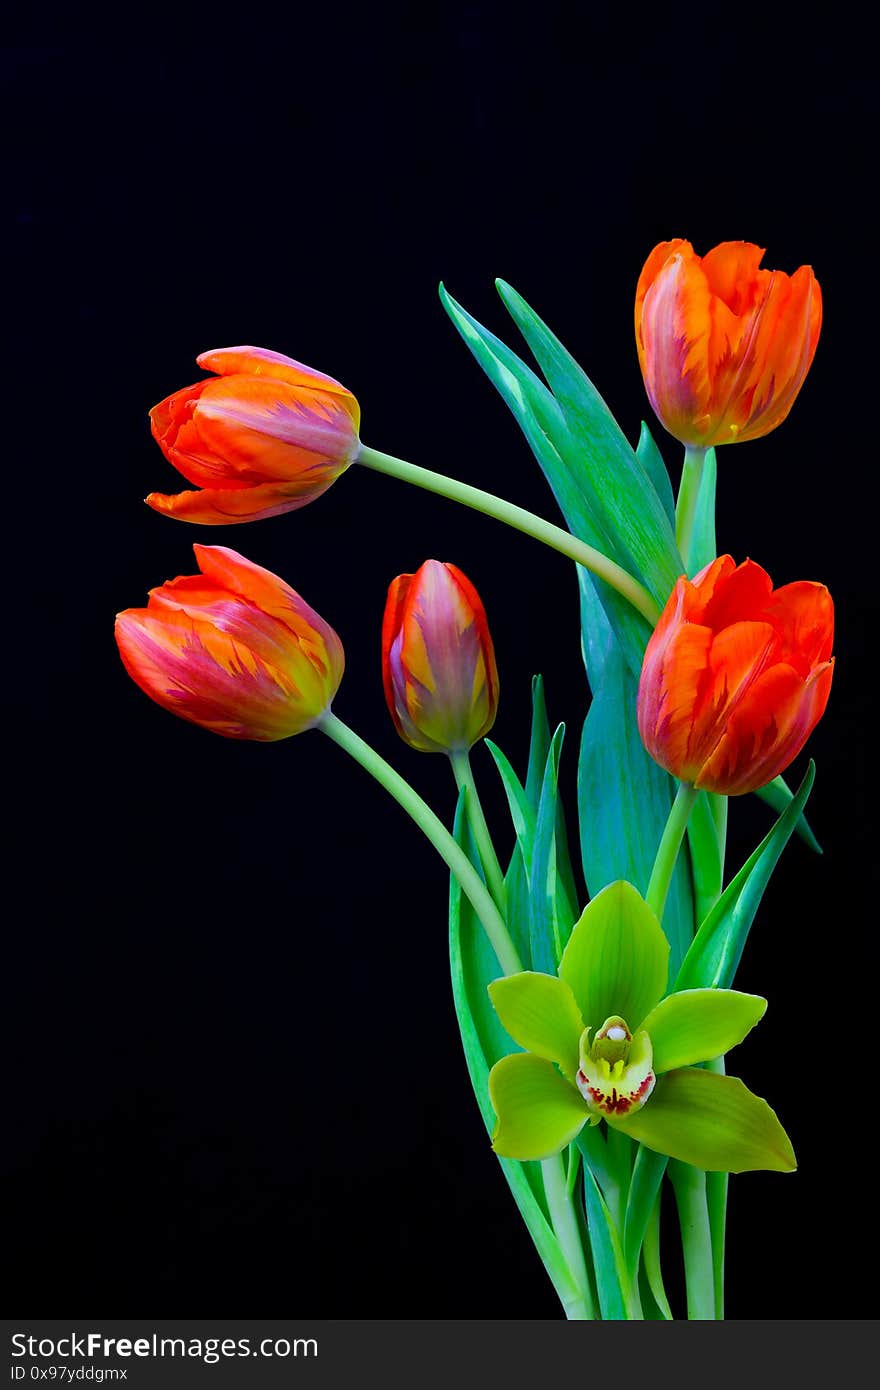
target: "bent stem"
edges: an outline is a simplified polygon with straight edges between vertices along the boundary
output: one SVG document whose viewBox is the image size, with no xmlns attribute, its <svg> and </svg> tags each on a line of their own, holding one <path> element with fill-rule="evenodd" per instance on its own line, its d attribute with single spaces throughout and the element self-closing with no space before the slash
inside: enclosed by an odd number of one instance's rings
<svg viewBox="0 0 880 1390">
<path fill-rule="evenodd" d="M 499 911 L 504 912 L 506 904 L 506 893 L 503 874 L 493 844 L 474 778 L 468 750 L 456 750 L 449 753 L 450 761 L 459 791 L 465 787 L 465 809 L 492 896 Z"/>
<path fill-rule="evenodd" d="M 682 475 L 676 506 L 676 540 L 686 573 L 690 572 L 689 562 L 694 523 L 706 452 L 705 448 L 687 445 Z"/>
<path fill-rule="evenodd" d="M 654 628 L 659 618 L 660 610 L 650 594 L 638 580 L 606 555 L 573 536 L 567 531 L 526 510 L 482 490 L 363 445 L 356 462 L 463 504 L 501 521 L 557 550 L 604 580 L 632 605 Z"/>
<path fill-rule="evenodd" d="M 410 816 L 430 841 L 455 877 L 472 905 L 485 931 L 503 971 L 507 974 L 519 973 L 523 967 L 505 923 L 486 886 L 467 856 L 441 821 L 414 789 L 370 746 L 370 745 L 328 709 L 315 725 L 347 752 L 388 791 Z"/>
<path fill-rule="evenodd" d="M 679 786 L 658 848 L 645 900 L 661 924 L 666 900 L 681 844 L 697 794 L 692 784 L 681 782 Z"/>
</svg>

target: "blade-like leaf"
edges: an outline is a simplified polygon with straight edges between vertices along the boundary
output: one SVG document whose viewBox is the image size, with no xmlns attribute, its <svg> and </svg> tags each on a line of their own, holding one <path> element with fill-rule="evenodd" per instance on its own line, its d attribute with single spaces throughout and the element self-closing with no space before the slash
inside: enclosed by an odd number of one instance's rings
<svg viewBox="0 0 880 1390">
<path fill-rule="evenodd" d="M 673 531 L 658 495 L 635 454 L 598 391 L 567 350 L 519 294 L 503 281 L 496 282 L 500 295 L 535 356 L 564 415 L 567 433 L 551 436 L 605 533 L 613 542 L 623 564 L 640 578 L 662 606 L 682 571 Z"/>
<path fill-rule="evenodd" d="M 626 1208 L 624 1228 L 624 1251 L 631 1276 L 635 1280 L 644 1237 L 656 1203 L 659 1199 L 660 1189 L 668 1158 L 640 1145 L 633 1168 Z"/>
<path fill-rule="evenodd" d="M 660 450 L 657 445 L 646 422 L 642 421 L 636 454 L 652 485 L 660 501 L 674 535 L 675 523 L 675 502 L 669 475 Z"/>
<path fill-rule="evenodd" d="M 639 736 L 636 718 L 637 682 L 626 666 L 617 647 L 606 654 L 601 684 L 595 693 L 583 729 L 578 772 L 578 797 L 583 868 L 588 890 L 593 898 L 611 881 L 623 878 L 644 894 L 647 890 L 656 854 L 675 795 L 673 779 L 650 758 Z M 664 928 L 671 945 L 670 969 L 674 976 L 693 937 L 693 901 L 688 857 L 682 853 L 676 866 L 664 914 Z"/>
<path fill-rule="evenodd" d="M 551 738 L 546 706 L 543 678 L 539 675 L 532 678 L 532 720 L 527 774 L 525 786 L 525 794 L 535 816 L 537 816 Z"/>
<path fill-rule="evenodd" d="M 669 1072 L 659 1078 L 651 1098 L 639 1111 L 622 1119 L 614 1118 L 613 1125 L 654 1150 L 701 1169 L 736 1173 L 753 1170 L 794 1171 L 796 1163 L 791 1144 L 774 1111 L 764 1100 L 754 1094 L 737 1078 L 718 1074 L 694 1067 Z"/>
<path fill-rule="evenodd" d="M 811 761 L 799 790 L 771 830 L 728 886 L 701 926 L 684 960 L 675 983 L 676 990 L 710 987 L 729 988 L 733 981 L 748 934 L 769 879 L 804 807 L 814 781 L 815 764 Z"/>
<path fill-rule="evenodd" d="M 627 1295 L 630 1285 L 623 1249 L 609 1210 L 590 1167 L 587 1151 L 583 1146 L 582 1151 L 586 1160 L 583 1165 L 585 1205 L 600 1308 L 603 1320 L 627 1320 Z"/>
<path fill-rule="evenodd" d="M 558 766 L 566 726 L 560 725 L 553 736 L 547 758 L 534 836 L 531 863 L 529 867 L 530 902 L 530 952 L 533 966 L 548 973 L 555 972 L 576 915 L 576 905 L 567 901 L 564 885 L 557 872 Z"/>
<path fill-rule="evenodd" d="M 782 775 L 778 777 L 754 793 L 780 815 L 785 810 L 794 796 Z M 816 854 L 823 854 L 822 848 L 803 813 L 798 819 L 796 826 L 796 833 Z"/>
<path fill-rule="evenodd" d="M 717 824 L 710 799 L 715 793 L 699 792 L 692 808 L 687 827 L 688 845 L 692 869 L 697 924 L 701 923 L 719 898 L 723 883 L 723 864 Z"/>
</svg>

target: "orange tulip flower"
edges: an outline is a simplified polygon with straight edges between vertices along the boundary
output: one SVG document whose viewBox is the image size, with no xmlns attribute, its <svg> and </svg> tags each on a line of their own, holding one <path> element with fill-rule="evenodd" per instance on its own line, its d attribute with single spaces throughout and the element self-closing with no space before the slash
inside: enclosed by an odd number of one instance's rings
<svg viewBox="0 0 880 1390">
<path fill-rule="evenodd" d="M 388 707 L 398 733 L 412 747 L 422 751 L 455 752 L 466 750 L 491 730 L 496 717 L 499 686 L 494 650 L 483 605 L 474 586 L 456 566 L 428 559 L 415 574 L 399 575 L 389 587 L 382 632 L 383 680 Z"/>
<path fill-rule="evenodd" d="M 640 366 L 651 405 L 664 427 L 687 446 L 707 447 L 760 438 L 785 420 L 803 383 L 816 351 L 822 316 L 821 290 L 811 268 L 803 265 L 792 275 L 759 269 L 764 250 L 747 242 L 722 242 L 701 259 L 688 241 L 677 239 L 659 244 L 650 254 L 637 283 L 635 325 Z"/>
<path fill-rule="evenodd" d="M 734 796 L 755 790 L 778 776 L 798 754 L 826 708 L 832 679 L 833 605 L 828 589 L 817 583 L 795 582 L 774 590 L 769 574 L 749 559 L 737 567 L 729 554 L 716 559 L 693 580 L 679 578 L 646 649 L 638 693 L 637 713 L 639 732 L 651 756 L 670 773 L 698 788 Z"/>
<path fill-rule="evenodd" d="M 296 509 L 319 497 L 358 456 L 360 411 L 355 397 L 335 380 L 278 353 L 255 347 L 233 347 L 200 354 L 198 364 L 218 374 L 170 395 L 150 411 L 152 433 L 167 459 L 201 491 L 184 491 L 177 495 L 149 494 L 146 502 L 157 511 L 196 523 L 222 525 L 262 519 Z"/>
<path fill-rule="evenodd" d="M 201 574 L 171 580 L 150 592 L 147 609 L 129 609 L 117 616 L 116 638 L 125 667 L 141 689 L 166 710 L 228 738 L 275 742 L 309 728 L 328 710 L 343 674 L 344 654 L 338 635 L 281 579 L 228 548 L 195 545 L 194 549 Z"/>
</svg>

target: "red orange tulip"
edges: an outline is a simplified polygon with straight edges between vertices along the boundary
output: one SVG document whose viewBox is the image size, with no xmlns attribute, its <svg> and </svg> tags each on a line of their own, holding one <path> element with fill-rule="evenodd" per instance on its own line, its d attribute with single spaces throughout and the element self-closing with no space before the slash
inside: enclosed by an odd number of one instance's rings
<svg viewBox="0 0 880 1390">
<path fill-rule="evenodd" d="M 117 617 L 116 638 L 125 667 L 141 689 L 166 710 L 228 738 L 275 741 L 311 728 L 328 708 L 343 675 L 344 653 L 337 634 L 281 579 L 228 548 L 194 546 L 201 574 L 173 579 L 150 592 L 147 609 L 128 609 Z"/>
<path fill-rule="evenodd" d="M 240 523 L 270 517 L 301 507 L 321 495 L 358 456 L 360 409 L 353 395 L 336 381 L 279 353 L 255 347 L 233 347 L 202 353 L 196 362 L 216 374 L 169 396 L 150 411 L 152 432 L 166 457 L 198 491 L 184 491 L 176 495 L 150 494 L 146 500 L 155 510 L 192 522 L 215 525 Z"/>
<path fill-rule="evenodd" d="M 388 707 L 398 732 L 409 745 L 423 751 L 455 752 L 468 749 L 491 729 L 497 712 L 498 680 L 493 644 L 479 593 L 456 566 L 428 559 L 415 574 L 399 575 L 390 586 L 384 615 L 382 641 L 384 687 Z"/>
<path fill-rule="evenodd" d="M 828 589 L 817 583 L 795 582 L 774 590 L 769 574 L 749 559 L 738 567 L 728 554 L 713 561 L 693 580 L 679 578 L 646 649 L 639 687 L 637 712 L 640 735 L 653 758 L 668 771 L 699 788 L 733 796 L 755 790 L 778 776 L 798 754 L 826 708 L 832 679 L 833 605 Z"/>
<path fill-rule="evenodd" d="M 759 438 L 775 428 L 787 417 L 812 362 L 820 331 L 822 311 L 821 290 L 810 266 L 801 266 L 792 276 L 759 268 L 765 251 L 748 242 L 725 242 L 700 258 L 688 241 L 678 239 L 658 244 L 644 266 L 636 289 L 635 322 L 639 359 L 650 403 L 664 427 L 686 445 L 706 447 Z"/>
</svg>

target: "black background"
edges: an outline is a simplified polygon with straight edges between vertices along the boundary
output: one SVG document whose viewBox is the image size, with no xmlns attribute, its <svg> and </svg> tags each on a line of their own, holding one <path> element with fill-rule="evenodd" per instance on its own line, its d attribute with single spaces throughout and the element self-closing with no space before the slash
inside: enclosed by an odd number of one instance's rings
<svg viewBox="0 0 880 1390">
<path fill-rule="evenodd" d="M 874 1222 L 869 1147 L 859 1139 L 872 1111 L 869 856 L 874 751 L 868 681 L 875 604 L 874 269 L 867 228 L 868 124 L 877 111 L 866 37 L 834 20 L 820 32 L 776 11 L 751 29 L 738 17 L 643 15 L 547 1 L 523 19 L 490 7 L 430 5 L 257 21 L 255 43 L 104 49 L 70 40 L 3 51 L 8 156 L 4 213 L 12 359 L 4 417 L 7 523 L 4 527 L 10 910 L 6 928 L 6 1271 L 17 1308 L 126 1316 L 559 1317 L 559 1308 L 490 1152 L 467 1079 L 448 989 L 445 871 L 403 814 L 318 733 L 275 745 L 233 744 L 173 719 L 151 704 L 123 673 L 112 638 L 113 613 L 145 602 L 147 588 L 193 568 L 192 541 L 230 545 L 289 580 L 341 633 L 348 670 L 335 707 L 448 817 L 455 796 L 445 759 L 413 753 L 396 739 L 382 701 L 377 639 L 388 581 L 430 556 L 458 563 L 480 588 L 491 622 L 503 685 L 495 738 L 521 770 L 526 756 L 530 675 L 544 672 L 552 721 L 568 721 L 564 784 L 573 816 L 575 748 L 587 700 L 578 648 L 576 580 L 562 557 L 463 509 L 357 467 L 307 510 L 244 528 L 195 528 L 150 513 L 141 497 L 181 484 L 148 435 L 146 409 L 199 374 L 192 359 L 208 347 L 251 342 L 285 352 L 343 380 L 362 402 L 364 442 L 474 482 L 551 517 L 555 505 L 519 431 L 441 310 L 437 281 L 517 349 L 521 344 L 492 286 L 496 274 L 514 283 L 584 364 L 632 440 L 647 409 L 633 344 L 632 299 L 640 267 L 656 241 L 684 235 L 702 252 L 725 238 L 759 241 L 771 269 L 813 264 L 824 290 L 825 323 L 813 370 L 788 422 L 769 438 L 720 453 L 719 548 L 763 562 L 777 582 L 821 578 L 837 600 L 838 664 L 828 714 L 809 744 L 819 768 L 810 811 L 825 857 L 793 841 L 766 895 L 737 982 L 769 997 L 768 1017 L 738 1052 L 736 1070 L 781 1112 L 801 1161 L 797 1175 L 750 1174 L 731 1182 L 729 1313 L 732 1318 L 866 1316 L 866 1292 L 853 1274 Z M 731 805 L 730 865 L 737 867 L 771 821 L 751 797 Z M 475 767 L 503 847 L 506 818 L 488 755 L 476 749 Z M 676 480 L 679 446 L 655 429 Z M 679 1299 L 675 1245 L 668 1280 Z"/>
</svg>

